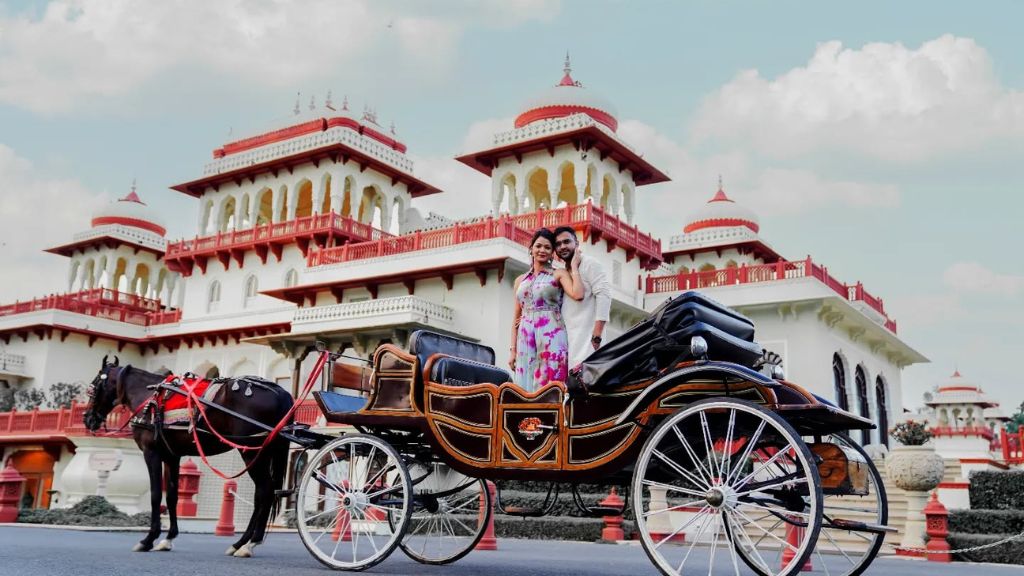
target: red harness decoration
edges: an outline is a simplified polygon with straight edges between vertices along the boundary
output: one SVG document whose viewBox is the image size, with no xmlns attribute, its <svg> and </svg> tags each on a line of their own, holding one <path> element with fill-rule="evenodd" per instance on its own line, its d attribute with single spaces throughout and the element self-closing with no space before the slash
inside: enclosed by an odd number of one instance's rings
<svg viewBox="0 0 1024 576">
<path fill-rule="evenodd" d="M 168 418 L 168 412 L 177 411 L 188 421 L 189 396 L 202 397 L 208 389 L 210 384 L 209 380 L 197 377 L 180 379 L 172 374 L 167 377 L 163 383 L 181 388 L 187 394 L 181 394 L 174 392 L 166 391 L 160 396 L 159 405 L 168 420 L 177 420 L 176 416 Z"/>
</svg>

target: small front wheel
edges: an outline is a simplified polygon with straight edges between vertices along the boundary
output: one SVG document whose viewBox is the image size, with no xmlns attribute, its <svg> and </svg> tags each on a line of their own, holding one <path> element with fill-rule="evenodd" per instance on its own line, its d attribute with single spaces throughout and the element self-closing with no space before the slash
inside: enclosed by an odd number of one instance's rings
<svg viewBox="0 0 1024 576">
<path fill-rule="evenodd" d="M 383 440 L 370 435 L 354 434 L 343 436 L 330 442 L 316 454 L 306 466 L 299 481 L 296 502 L 296 521 L 301 541 L 318 561 L 333 569 L 356 571 L 371 567 L 388 557 L 401 540 L 408 526 L 412 497 L 412 484 L 407 468 L 397 451 Z"/>
</svg>

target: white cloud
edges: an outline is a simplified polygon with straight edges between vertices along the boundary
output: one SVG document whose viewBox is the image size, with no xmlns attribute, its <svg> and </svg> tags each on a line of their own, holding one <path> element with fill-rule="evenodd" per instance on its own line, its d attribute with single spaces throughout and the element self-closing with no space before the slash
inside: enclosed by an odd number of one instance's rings
<svg viewBox="0 0 1024 576">
<path fill-rule="evenodd" d="M 559 3 L 546 1 L 457 5 L 443 11 L 415 5 L 403 7 L 369 0 L 312 0 L 299 4 L 277 0 L 253 2 L 247 0 L 138 2 L 130 0 L 51 0 L 40 16 L 26 15 L 0 17 L 0 101 L 41 113 L 64 113 L 99 99 L 137 94 L 153 84 L 170 81 L 168 77 L 215 78 L 238 89 L 288 87 L 320 79 L 334 71 L 366 67 L 396 66 L 405 63 L 418 71 L 444 71 L 453 61 L 463 30 L 474 25 L 502 26 L 528 19 L 547 19 L 558 13 Z"/>
<path fill-rule="evenodd" d="M 756 70 L 745 70 L 706 99 L 693 122 L 691 136 L 694 142 L 719 141 L 727 145 L 749 147 L 771 158 L 791 158 L 818 152 L 851 153 L 888 161 L 918 161 L 974 147 L 993 138 L 1024 138 L 1024 93 L 1003 87 L 994 73 L 989 53 L 972 39 L 944 35 L 913 50 L 898 43 L 870 43 L 859 49 L 844 48 L 837 40 L 820 44 L 807 64 L 767 80 Z"/>
<path fill-rule="evenodd" d="M 655 231 L 667 234 L 678 233 L 684 224 L 685 216 L 708 201 L 715 191 L 718 177 L 723 176 L 725 189 L 731 198 L 748 206 L 761 216 L 801 214 L 823 209 L 842 207 L 865 209 L 894 208 L 900 205 L 900 191 L 895 185 L 831 179 L 808 170 L 763 166 L 751 153 L 737 149 L 731 152 L 703 157 L 691 153 L 681 145 L 651 126 L 635 120 L 626 120 L 620 124 L 619 135 L 644 155 L 645 159 L 669 174 L 673 182 L 642 188 L 638 192 L 638 220 L 652 224 Z M 662 207 L 670 205 L 677 208 L 666 212 Z"/>
<path fill-rule="evenodd" d="M 951 265 L 944 271 L 943 276 L 944 283 L 956 292 L 1010 296 L 1014 296 L 1024 291 L 1024 275 L 1003 274 L 996 272 L 977 262 L 961 261 Z"/>
<path fill-rule="evenodd" d="M 0 143 L 0 181 L 5 182 L 6 187 L 0 207 L 0 249 L 4 255 L 4 282 L 0 282 L 0 302 L 7 303 L 16 299 L 24 300 L 64 290 L 69 261 L 61 257 L 44 253 L 44 249 L 70 241 L 72 232 L 83 230 L 88 224 L 88 215 L 105 201 L 105 195 L 93 192 L 76 180 L 52 178 L 43 175 L 27 160 L 18 156 L 14 150 Z"/>
</svg>

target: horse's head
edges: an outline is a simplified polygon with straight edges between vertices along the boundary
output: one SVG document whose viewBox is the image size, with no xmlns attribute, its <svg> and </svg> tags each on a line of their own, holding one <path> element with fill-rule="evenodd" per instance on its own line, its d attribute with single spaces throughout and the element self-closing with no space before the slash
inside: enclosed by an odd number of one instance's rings
<svg viewBox="0 0 1024 576">
<path fill-rule="evenodd" d="M 119 361 L 116 355 L 112 363 L 104 356 L 101 367 L 91 384 L 88 392 L 89 402 L 83 418 L 86 428 L 91 431 L 96 431 L 103 425 L 107 416 L 120 400 L 121 393 L 118 382 L 123 370 L 119 365 Z"/>
</svg>

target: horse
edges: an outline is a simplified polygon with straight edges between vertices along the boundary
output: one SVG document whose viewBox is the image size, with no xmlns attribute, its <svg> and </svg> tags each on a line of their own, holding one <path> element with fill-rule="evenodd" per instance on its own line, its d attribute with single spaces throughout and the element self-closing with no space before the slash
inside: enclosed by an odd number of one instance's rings
<svg viewBox="0 0 1024 576">
<path fill-rule="evenodd" d="M 289 413 L 294 401 L 289 393 L 273 382 L 255 381 L 247 377 L 243 381 L 220 386 L 208 400 L 244 417 L 267 426 L 263 428 L 211 406 L 204 407 L 205 417 L 194 420 L 203 455 L 216 455 L 233 448 L 221 440 L 210 430 L 238 445 L 258 447 L 264 444 L 268 431 L 278 425 Z M 132 424 L 134 440 L 143 454 L 149 475 L 151 496 L 151 522 L 147 535 L 132 548 L 138 552 L 172 550 L 172 540 L 178 535 L 177 512 L 179 469 L 181 457 L 201 454 L 190 430 L 149 425 L 133 417 Z M 255 487 L 254 508 L 246 528 L 239 539 L 227 549 L 226 554 L 238 557 L 252 557 L 254 546 L 262 543 L 269 520 L 277 509 L 276 491 L 282 488 L 287 466 L 289 441 L 277 434 L 262 450 L 239 450 Z M 152 389 L 166 378 L 129 365 L 120 366 L 117 356 L 111 364 L 105 355 L 101 367 L 89 389 L 89 403 L 83 419 L 87 429 L 96 432 L 116 405 L 121 405 L 136 413 L 156 395 Z M 170 525 L 165 538 L 154 548 L 154 543 L 161 533 L 160 506 L 162 495 L 162 472 L 166 475 L 167 503 Z"/>
</svg>

